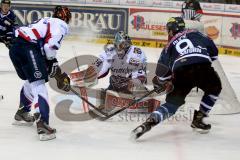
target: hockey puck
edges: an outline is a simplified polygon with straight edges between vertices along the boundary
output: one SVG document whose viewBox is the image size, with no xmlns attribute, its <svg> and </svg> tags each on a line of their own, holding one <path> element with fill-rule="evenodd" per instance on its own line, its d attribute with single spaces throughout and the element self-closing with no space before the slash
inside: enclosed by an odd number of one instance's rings
<svg viewBox="0 0 240 160">
<path fill-rule="evenodd" d="M 0 95 L 0 100 L 3 100 L 4 99 L 3 95 Z"/>
</svg>

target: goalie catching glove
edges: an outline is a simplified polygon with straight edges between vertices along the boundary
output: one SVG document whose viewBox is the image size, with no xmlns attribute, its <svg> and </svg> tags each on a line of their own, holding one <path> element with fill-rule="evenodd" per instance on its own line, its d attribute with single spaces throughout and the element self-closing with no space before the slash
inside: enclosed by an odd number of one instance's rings
<svg viewBox="0 0 240 160">
<path fill-rule="evenodd" d="M 97 79 L 98 73 L 96 67 L 93 65 L 92 65 L 88 67 L 85 73 L 84 78 L 84 82 L 89 83 L 95 81 Z"/>
<path fill-rule="evenodd" d="M 97 68 L 93 65 L 91 65 L 85 70 L 77 72 L 74 72 L 70 74 L 71 79 L 74 85 L 80 87 L 88 87 L 96 83 L 98 76 Z"/>
<path fill-rule="evenodd" d="M 157 76 L 155 76 L 152 80 L 153 85 L 156 93 L 158 93 L 158 94 L 165 91 L 166 93 L 170 93 L 174 88 L 173 84 L 172 83 L 171 79 L 162 79 Z"/>
</svg>

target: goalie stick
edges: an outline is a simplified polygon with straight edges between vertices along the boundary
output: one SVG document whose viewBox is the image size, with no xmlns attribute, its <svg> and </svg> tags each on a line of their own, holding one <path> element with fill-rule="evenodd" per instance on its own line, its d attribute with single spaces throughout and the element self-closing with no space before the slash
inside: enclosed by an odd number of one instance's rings
<svg viewBox="0 0 240 160">
<path fill-rule="evenodd" d="M 98 117 L 104 116 L 107 117 L 108 115 L 108 114 L 104 112 L 100 109 L 98 108 L 86 99 L 83 97 L 76 91 L 72 88 L 70 90 L 77 96 L 83 100 L 85 102 L 96 111 L 99 113 L 94 112 L 93 110 L 89 110 L 89 115 L 93 117 L 93 118 Z"/>
<path fill-rule="evenodd" d="M 150 91 L 141 97 L 137 99 L 135 99 L 130 103 L 126 106 L 118 110 L 116 110 L 113 112 L 108 113 L 104 112 L 100 109 L 87 100 L 78 93 L 78 92 L 71 88 L 70 90 L 76 95 L 84 101 L 91 107 L 95 110 L 89 110 L 89 114 L 92 118 L 96 118 L 101 121 L 103 121 L 107 120 L 112 117 L 123 111 L 139 102 L 153 93 L 157 91 L 155 90 L 160 90 L 158 89 L 154 89 Z M 163 95 L 167 93 L 163 91 L 158 95 Z M 96 112 L 97 110 L 97 114 Z"/>
<path fill-rule="evenodd" d="M 76 63 L 77 68 L 80 73 L 80 67 L 78 66 L 80 66 L 78 62 L 76 48 L 75 50 L 75 46 L 72 46 L 72 48 L 74 56 Z M 88 100 L 87 95 L 86 88 L 85 87 L 81 87 L 79 88 L 81 96 L 85 98 L 87 100 Z M 83 106 L 84 112 L 89 112 L 89 108 L 88 104 L 84 101 L 82 102 Z"/>
</svg>

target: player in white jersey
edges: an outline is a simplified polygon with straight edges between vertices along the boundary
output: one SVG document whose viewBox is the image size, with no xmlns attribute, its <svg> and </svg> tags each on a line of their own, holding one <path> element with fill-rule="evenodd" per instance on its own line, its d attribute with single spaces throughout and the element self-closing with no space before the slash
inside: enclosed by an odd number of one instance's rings
<svg viewBox="0 0 240 160">
<path fill-rule="evenodd" d="M 132 94 L 137 89 L 135 88 L 143 87 L 146 82 L 146 57 L 144 52 L 139 48 L 133 45 L 130 38 L 127 34 L 122 31 L 116 33 L 115 38 L 113 44 L 109 44 L 104 47 L 105 51 L 102 52 L 97 60 L 83 73 L 84 77 L 80 78 L 85 84 L 104 77 L 110 72 L 111 72 L 110 80 L 110 84 L 106 90 L 111 90 L 119 93 L 119 92 L 123 93 Z"/>
<path fill-rule="evenodd" d="M 57 81 L 57 86 L 61 89 L 66 91 L 70 91 L 70 80 L 66 74 L 62 73 L 57 61 L 56 56 L 57 50 L 60 48 L 63 38 L 68 34 L 69 30 L 68 24 L 71 18 L 71 13 L 67 7 L 57 6 L 54 10 L 53 17 L 46 17 L 39 20 L 27 26 L 22 27 L 18 28 L 15 32 L 15 39 L 11 48 L 9 52 L 11 60 L 15 68 L 18 75 L 21 79 L 25 81 L 20 93 L 20 105 L 15 115 L 15 120 L 14 124 L 20 124 L 20 122 L 25 122 L 31 125 L 36 119 L 37 131 L 41 140 L 49 140 L 55 138 L 55 132 L 57 131 L 49 126 L 49 115 L 48 92 L 45 83 L 48 82 L 48 77 L 52 78 L 54 77 Z M 34 116 L 30 115 L 31 106 L 34 106 L 35 110 Z"/>
<path fill-rule="evenodd" d="M 97 60 L 94 64 L 97 68 L 98 78 L 101 78 L 107 75 L 108 72 L 111 71 L 110 82 L 108 89 L 113 90 L 119 92 L 128 93 L 132 93 L 134 86 L 136 86 L 143 85 L 146 81 L 146 57 L 143 51 L 135 46 L 133 46 L 130 38 L 126 33 L 122 32 L 118 32 L 115 36 L 115 38 L 114 43 L 112 47 L 106 47 L 104 52 L 102 52 Z"/>
</svg>

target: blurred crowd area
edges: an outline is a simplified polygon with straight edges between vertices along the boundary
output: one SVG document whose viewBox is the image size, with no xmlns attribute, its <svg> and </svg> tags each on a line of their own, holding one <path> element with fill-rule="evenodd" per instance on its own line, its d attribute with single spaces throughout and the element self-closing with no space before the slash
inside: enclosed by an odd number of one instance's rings
<svg viewBox="0 0 240 160">
<path fill-rule="evenodd" d="M 198 0 L 196 1 L 207 3 L 217 3 L 232 4 L 240 4 L 240 0 Z M 40 0 L 43 2 L 67 2 L 71 3 L 71 2 L 75 3 L 78 2 L 82 1 L 81 2 L 85 1 L 85 3 L 88 3 L 88 1 L 90 2 L 94 2 L 91 0 Z M 34 1 L 39 2 L 39 0 L 13 0 L 16 1 Z M 184 0 L 161 0 L 164 1 L 186 1 Z M 110 0 L 102 0 L 105 1 L 112 1 Z M 142 0 L 138 0 L 140 1 Z"/>
<path fill-rule="evenodd" d="M 204 2 L 217 3 L 231 4 L 240 4 L 240 0 L 199 0 L 199 2 Z"/>
<path fill-rule="evenodd" d="M 240 0 L 195 0 L 197 1 L 206 3 L 210 2 L 208 3 L 217 3 L 232 4 L 240 4 Z M 186 1 L 184 0 L 163 0 L 166 1 Z"/>
</svg>

